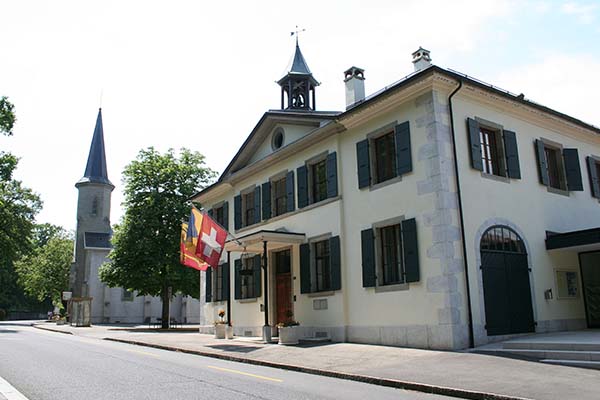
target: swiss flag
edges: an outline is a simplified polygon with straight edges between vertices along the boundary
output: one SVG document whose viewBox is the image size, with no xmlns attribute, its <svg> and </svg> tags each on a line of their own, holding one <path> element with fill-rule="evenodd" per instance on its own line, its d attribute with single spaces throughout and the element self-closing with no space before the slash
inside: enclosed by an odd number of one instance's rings
<svg viewBox="0 0 600 400">
<path fill-rule="evenodd" d="M 196 251 L 196 255 L 202 260 L 214 268 L 218 266 L 219 262 L 227 236 L 227 231 L 211 218 L 208 214 L 204 213 L 203 215 L 201 227 L 198 237 L 198 241 Z"/>
</svg>

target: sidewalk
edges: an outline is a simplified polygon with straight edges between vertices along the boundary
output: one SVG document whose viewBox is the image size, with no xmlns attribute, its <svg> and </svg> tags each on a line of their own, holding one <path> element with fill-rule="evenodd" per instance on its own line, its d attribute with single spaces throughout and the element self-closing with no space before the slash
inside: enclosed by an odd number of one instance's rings
<svg viewBox="0 0 600 400">
<path fill-rule="evenodd" d="M 209 335 L 186 331 L 158 331 L 140 327 L 126 330 L 122 327 L 96 326 L 89 328 L 77 328 L 46 323 L 41 323 L 35 327 L 82 336 L 112 340 L 245 362 L 363 381 L 378 384 L 473 399 L 511 399 L 518 398 L 541 399 L 584 399 L 597 400 L 600 396 L 600 371 L 544 364 L 529 361 L 463 352 L 448 352 L 345 343 L 331 343 L 295 346 L 283 346 L 275 344 L 265 344 L 246 338 L 237 338 L 233 340 L 218 340 Z"/>
</svg>

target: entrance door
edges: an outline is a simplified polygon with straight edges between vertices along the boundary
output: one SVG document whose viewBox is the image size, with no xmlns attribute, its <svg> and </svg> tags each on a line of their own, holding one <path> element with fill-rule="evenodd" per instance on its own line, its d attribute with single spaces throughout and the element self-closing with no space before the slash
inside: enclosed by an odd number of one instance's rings
<svg viewBox="0 0 600 400">
<path fill-rule="evenodd" d="M 580 260 L 582 275 L 583 292 L 587 319 L 589 328 L 600 328 L 600 252 L 595 252 L 591 253 L 584 253 L 580 254 Z"/>
<path fill-rule="evenodd" d="M 486 329 L 489 336 L 531 332 L 535 331 L 526 251 L 521 238 L 510 228 L 502 226 L 495 226 L 487 230 L 481 241 L 481 260 L 486 320 Z"/>
<path fill-rule="evenodd" d="M 290 249 L 274 253 L 276 280 L 276 301 L 277 319 L 276 323 L 286 322 L 293 319 L 292 290 L 291 271 L 291 266 Z"/>
</svg>

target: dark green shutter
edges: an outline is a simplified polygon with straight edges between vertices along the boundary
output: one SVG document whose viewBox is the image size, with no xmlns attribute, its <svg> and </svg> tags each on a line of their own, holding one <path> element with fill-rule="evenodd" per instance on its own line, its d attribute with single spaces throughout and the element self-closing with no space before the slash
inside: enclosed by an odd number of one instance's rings
<svg viewBox="0 0 600 400">
<path fill-rule="evenodd" d="M 242 260 L 237 258 L 234 262 L 234 297 L 236 300 L 241 299 L 241 278 L 240 273 L 242 266 Z"/>
<path fill-rule="evenodd" d="M 416 226 L 416 220 L 414 219 L 403 220 L 401 224 L 404 262 L 405 276 L 405 282 L 416 282 L 420 280 L 417 233 Z"/>
<path fill-rule="evenodd" d="M 271 218 L 271 181 L 262 184 L 262 216 L 264 220 Z"/>
<path fill-rule="evenodd" d="M 295 188 L 294 175 L 294 171 L 289 171 L 286 176 L 286 190 L 287 198 L 286 202 L 287 208 L 287 212 L 293 212 L 295 209 Z"/>
<path fill-rule="evenodd" d="M 358 187 L 360 188 L 369 187 L 371 180 L 370 171 L 369 148 L 369 143 L 368 139 L 366 139 L 356 143 L 357 159 L 358 181 Z"/>
<path fill-rule="evenodd" d="M 600 178 L 598 175 L 597 165 L 598 161 L 588 155 L 587 160 L 588 171 L 590 179 L 590 184 L 593 198 L 600 198 Z"/>
<path fill-rule="evenodd" d="M 507 173 L 509 178 L 517 179 L 521 179 L 520 166 L 518 154 L 518 150 L 516 137 L 516 133 L 512 131 L 504 130 L 503 135 L 504 146 L 506 158 Z"/>
<path fill-rule="evenodd" d="M 234 197 L 234 226 L 236 230 L 240 229 L 242 226 L 242 222 L 241 201 L 241 195 L 238 195 Z"/>
<path fill-rule="evenodd" d="M 257 186 L 254 191 L 254 221 L 250 222 L 248 222 L 248 226 L 249 225 L 253 223 L 257 223 L 261 221 L 261 190 L 260 186 Z"/>
<path fill-rule="evenodd" d="M 337 166 L 337 162 L 336 151 L 328 154 L 326 162 L 327 183 L 327 198 L 332 198 L 338 196 L 338 187 Z"/>
<path fill-rule="evenodd" d="M 480 129 L 479 124 L 475 119 L 467 118 L 468 136 L 470 149 L 470 153 L 471 167 L 477 170 L 483 171 L 483 162 L 481 154 L 480 135 Z"/>
<path fill-rule="evenodd" d="M 537 160 L 539 177 L 540 183 L 546 186 L 550 185 L 549 184 L 549 176 L 548 172 L 546 156 L 545 154 L 544 145 L 542 141 L 536 138 L 535 143 L 536 156 Z"/>
<path fill-rule="evenodd" d="M 306 166 L 302 166 L 297 169 L 297 177 L 298 183 L 297 181 L 298 193 L 298 208 L 305 208 L 308 204 L 308 171 Z"/>
<path fill-rule="evenodd" d="M 229 230 L 229 218 L 228 201 L 225 201 L 223 205 L 223 227 L 227 230 Z"/>
<path fill-rule="evenodd" d="M 399 176 L 408 173 L 412 171 L 412 159 L 411 152 L 410 131 L 409 122 L 407 121 L 395 126 L 395 140 L 396 162 L 396 175 Z"/>
<path fill-rule="evenodd" d="M 331 272 L 331 290 L 341 290 L 341 261 L 340 236 L 334 236 L 329 239 L 330 252 Z"/>
<path fill-rule="evenodd" d="M 362 264 L 362 277 L 363 287 L 374 287 L 376 284 L 375 257 L 374 238 L 374 233 L 373 229 L 366 229 L 361 232 L 361 242 Z"/>
<path fill-rule="evenodd" d="M 300 273 L 301 289 L 301 293 L 310 293 L 311 291 L 310 263 L 310 245 L 307 243 L 303 244 L 300 244 Z"/>
<path fill-rule="evenodd" d="M 206 303 L 212 302 L 212 268 L 211 268 L 206 269 L 205 279 L 206 277 L 205 286 L 206 290 L 205 291 L 205 297 Z"/>
<path fill-rule="evenodd" d="M 225 262 L 219 267 L 224 269 L 223 270 L 222 275 L 222 280 L 223 300 L 228 300 L 230 299 L 229 295 L 230 289 L 230 268 L 229 263 Z"/>
<path fill-rule="evenodd" d="M 253 258 L 253 274 L 255 290 L 255 297 L 260 297 L 261 295 L 261 281 L 262 283 L 261 276 L 261 255 L 255 255 Z"/>
<path fill-rule="evenodd" d="M 563 151 L 563 156 L 565 168 L 567 182 L 567 186 L 569 191 L 583 191 L 583 187 L 582 178 L 578 154 L 578 150 L 573 148 L 564 148 Z"/>
<path fill-rule="evenodd" d="M 212 208 L 208 210 L 207 213 L 212 219 L 214 214 L 214 209 Z"/>
</svg>

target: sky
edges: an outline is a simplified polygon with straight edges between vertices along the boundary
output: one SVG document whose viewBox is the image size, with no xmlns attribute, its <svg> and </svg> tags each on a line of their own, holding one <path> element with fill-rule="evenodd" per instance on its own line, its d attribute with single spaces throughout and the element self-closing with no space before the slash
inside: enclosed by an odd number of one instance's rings
<svg viewBox="0 0 600 400">
<path fill-rule="evenodd" d="M 0 0 L 0 95 L 6 95 L 15 106 L 17 121 L 12 137 L 0 137 L 0 151 L 9 151 L 21 158 L 14 176 L 40 195 L 45 204 L 36 222 L 49 222 L 73 230 L 76 225 L 77 182 L 83 175 L 99 106 L 102 110 L 109 179 L 116 185 L 112 199 L 111 222 L 117 224 L 123 213 L 121 171 L 142 149 L 152 146 L 161 151 L 184 147 L 201 152 L 210 168 L 221 173 L 266 110 L 280 108 L 280 87 L 274 82 L 283 76 L 294 52 L 295 40 L 289 33 L 300 27 L 300 47 L 316 79 L 321 83 L 316 92 L 317 110 L 343 110 L 345 106 L 343 71 L 354 65 L 365 70 L 367 96 L 413 72 L 411 53 L 421 46 L 431 51 L 433 64 L 461 72 L 600 127 L 600 91 L 600 1 L 515 1 L 511 0 L 445 1 L 424 0 L 314 1 L 126 1 Z"/>
</svg>

